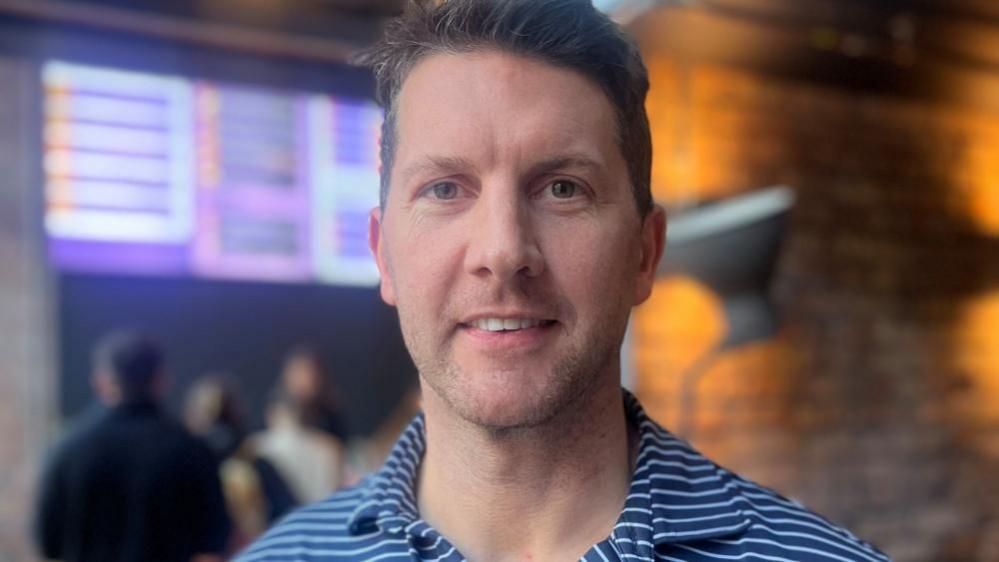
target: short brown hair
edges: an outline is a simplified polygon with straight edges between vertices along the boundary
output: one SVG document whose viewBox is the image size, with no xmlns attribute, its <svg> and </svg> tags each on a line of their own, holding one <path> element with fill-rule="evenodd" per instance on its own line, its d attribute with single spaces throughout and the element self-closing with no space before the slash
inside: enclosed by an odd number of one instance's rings
<svg viewBox="0 0 999 562">
<path fill-rule="evenodd" d="M 652 149 L 645 99 L 649 86 L 647 72 L 635 43 L 619 26 L 594 8 L 590 0 L 412 0 L 402 15 L 387 24 L 383 40 L 357 58 L 358 63 L 369 66 L 375 74 L 377 99 L 387 112 L 382 128 L 380 204 L 385 206 L 396 147 L 397 97 L 408 74 L 417 63 L 427 56 L 440 53 L 464 53 L 493 48 L 537 59 L 581 73 L 601 87 L 610 100 L 616 115 L 619 147 L 626 161 L 634 197 L 640 216 L 644 217 L 652 207 L 650 184 Z"/>
</svg>

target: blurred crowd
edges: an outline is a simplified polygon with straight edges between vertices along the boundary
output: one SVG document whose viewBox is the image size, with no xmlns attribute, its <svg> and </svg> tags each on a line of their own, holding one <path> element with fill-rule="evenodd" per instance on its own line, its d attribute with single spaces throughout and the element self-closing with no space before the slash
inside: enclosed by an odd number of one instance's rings
<svg viewBox="0 0 999 562">
<path fill-rule="evenodd" d="M 238 377 L 225 373 L 205 374 L 187 388 L 180 419 L 173 419 L 163 404 L 166 385 L 165 359 L 159 345 L 145 334 L 123 330 L 106 336 L 94 350 L 92 385 L 98 404 L 74 422 L 50 454 L 38 486 L 34 523 L 35 543 L 44 558 L 72 561 L 143 559 L 130 554 L 160 552 L 163 560 L 209 562 L 233 556 L 295 507 L 321 500 L 340 488 L 356 483 L 382 463 L 403 427 L 419 410 L 419 392 L 413 389 L 370 437 L 349 439 L 343 399 L 316 351 L 304 346 L 291 350 L 267 398 L 264 429 L 253 433 Z"/>
</svg>

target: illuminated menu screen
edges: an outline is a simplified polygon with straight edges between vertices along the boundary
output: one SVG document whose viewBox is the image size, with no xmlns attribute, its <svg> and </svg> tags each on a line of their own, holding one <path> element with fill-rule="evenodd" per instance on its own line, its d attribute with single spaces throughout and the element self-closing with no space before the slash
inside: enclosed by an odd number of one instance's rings
<svg viewBox="0 0 999 562">
<path fill-rule="evenodd" d="M 44 109 L 45 220 L 52 262 L 62 270 L 281 281 L 376 285 L 378 272 L 367 248 L 367 214 L 378 201 L 378 142 L 383 112 L 369 101 L 71 64 L 54 60 L 43 67 Z"/>
</svg>

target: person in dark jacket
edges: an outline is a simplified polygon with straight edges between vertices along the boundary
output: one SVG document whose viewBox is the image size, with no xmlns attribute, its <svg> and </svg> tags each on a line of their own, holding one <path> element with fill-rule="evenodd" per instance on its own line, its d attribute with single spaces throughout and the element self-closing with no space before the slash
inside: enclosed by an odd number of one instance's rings
<svg viewBox="0 0 999 562">
<path fill-rule="evenodd" d="M 158 346 L 150 338 L 133 332 L 119 332 L 104 338 L 94 352 L 93 390 L 105 408 L 74 429 L 52 451 L 39 485 L 34 527 L 36 545 L 43 557 L 71 562 L 207 562 L 221 559 L 230 529 L 219 479 L 217 460 L 208 447 L 163 413 L 159 404 L 164 385 L 163 356 Z"/>
</svg>

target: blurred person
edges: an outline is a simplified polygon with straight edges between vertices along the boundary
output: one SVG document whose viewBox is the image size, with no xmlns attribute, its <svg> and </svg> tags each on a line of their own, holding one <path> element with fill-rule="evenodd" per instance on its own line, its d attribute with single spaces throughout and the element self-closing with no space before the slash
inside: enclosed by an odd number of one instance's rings
<svg viewBox="0 0 999 562">
<path fill-rule="evenodd" d="M 137 562 L 141 561 L 204 562 L 221 560 L 230 528 L 218 475 L 218 464 L 210 449 L 162 412 L 160 402 L 166 386 L 162 352 L 156 343 L 142 334 L 122 331 L 111 334 L 100 341 L 93 354 L 92 388 L 106 408 L 72 430 L 53 450 L 40 481 L 34 525 L 36 543 L 43 557 L 71 562 Z"/>
<path fill-rule="evenodd" d="M 341 402 L 340 397 L 318 354 L 308 346 L 298 346 L 286 358 L 281 376 L 281 382 L 288 397 L 297 403 L 296 410 L 303 424 L 330 434 L 342 443 L 346 441 L 347 436 L 341 412 Z"/>
<path fill-rule="evenodd" d="M 884 554 L 799 505 L 718 466 L 647 417 L 637 399 L 620 387 L 620 350 L 632 308 L 649 298 L 664 245 L 665 215 L 650 193 L 651 143 L 644 103 L 649 84 L 637 46 L 588 0 L 425 0 L 411 3 L 364 59 L 375 71 L 378 98 L 387 111 L 382 131 L 382 188 L 380 206 L 371 212 L 369 238 L 380 273 L 382 299 L 397 308 L 404 340 L 420 374 L 423 413 L 406 429 L 382 469 L 357 486 L 288 516 L 245 553 L 244 561 L 311 560 L 632 561 L 707 560 L 884 561 Z"/>
<path fill-rule="evenodd" d="M 394 408 L 371 435 L 351 441 L 348 454 L 349 458 L 345 485 L 352 485 L 357 483 L 365 476 L 377 470 L 385 461 L 395 444 L 400 434 L 420 411 L 420 392 L 418 384 L 414 384 L 403 395 Z"/>
<path fill-rule="evenodd" d="M 267 410 L 267 429 L 253 436 L 252 441 L 257 452 L 272 463 L 286 480 L 297 498 L 309 503 L 323 499 L 342 486 L 344 475 L 345 454 L 343 444 L 336 438 L 302 422 L 301 404 L 279 385 L 271 394 Z"/>
<path fill-rule="evenodd" d="M 223 375 L 209 375 L 196 380 L 187 392 L 184 410 L 184 421 L 188 429 L 207 443 L 221 463 L 221 476 L 228 512 L 235 526 L 230 541 L 230 551 L 236 551 L 247 544 L 297 504 L 297 499 L 280 473 L 269 461 L 259 456 L 247 438 L 244 409 L 231 379 Z"/>
</svg>

